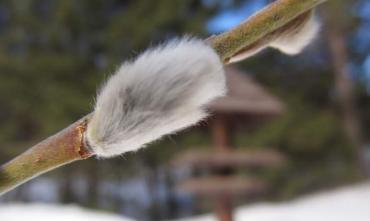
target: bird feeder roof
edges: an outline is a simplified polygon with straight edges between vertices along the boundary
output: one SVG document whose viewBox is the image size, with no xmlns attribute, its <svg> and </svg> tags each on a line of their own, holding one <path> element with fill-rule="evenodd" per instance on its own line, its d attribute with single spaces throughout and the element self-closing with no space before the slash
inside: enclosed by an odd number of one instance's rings
<svg viewBox="0 0 370 221">
<path fill-rule="evenodd" d="M 194 194 L 198 196 L 208 196 L 215 197 L 224 195 L 239 196 L 243 195 L 250 196 L 255 196 L 265 192 L 268 188 L 266 183 L 260 180 L 252 178 L 233 177 L 217 176 L 209 177 L 195 178 L 187 180 L 183 182 L 177 186 L 177 190 L 181 192 L 189 193 Z"/>
<path fill-rule="evenodd" d="M 199 150 L 199 147 L 198 150 L 190 150 L 179 155 L 171 162 L 174 167 L 190 167 L 195 169 L 200 168 L 207 168 L 240 167 L 256 168 L 261 167 L 278 167 L 283 165 L 286 160 L 282 153 L 272 150 L 241 150 L 219 151 Z"/>
<path fill-rule="evenodd" d="M 278 98 L 274 96 L 269 93 L 246 73 L 239 70 L 233 67 L 225 67 L 226 79 L 228 91 L 227 96 L 217 99 L 211 103 L 208 107 L 211 112 L 225 114 L 232 113 L 251 114 L 274 115 L 279 115 L 284 111 L 284 107 L 282 103 Z"/>
</svg>

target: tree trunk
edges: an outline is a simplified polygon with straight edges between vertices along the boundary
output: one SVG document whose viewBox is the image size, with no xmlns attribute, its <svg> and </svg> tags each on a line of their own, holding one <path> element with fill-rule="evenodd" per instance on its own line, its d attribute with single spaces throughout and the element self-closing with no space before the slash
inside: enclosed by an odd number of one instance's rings
<svg viewBox="0 0 370 221">
<path fill-rule="evenodd" d="M 232 212 L 233 210 L 232 205 L 232 201 L 230 197 L 226 195 L 217 198 L 216 207 L 216 208 L 215 212 L 218 219 L 218 221 L 231 221 L 233 220 L 233 216 Z"/>
<path fill-rule="evenodd" d="M 327 38 L 331 55 L 334 72 L 336 95 L 337 102 L 340 108 L 343 120 L 343 126 L 350 140 L 355 148 L 358 166 L 363 175 L 368 176 L 369 172 L 364 154 L 364 139 L 363 139 L 361 123 L 357 107 L 356 106 L 354 91 L 353 92 L 354 84 L 350 76 L 349 70 L 347 68 L 348 61 L 345 34 L 340 28 L 335 26 L 336 25 L 332 23 L 327 26 Z"/>
<path fill-rule="evenodd" d="M 216 115 L 212 120 L 211 124 L 212 142 L 212 143 L 217 150 L 220 151 L 228 151 L 232 150 L 231 136 L 227 116 L 226 116 L 219 114 L 220 115 Z"/>
</svg>

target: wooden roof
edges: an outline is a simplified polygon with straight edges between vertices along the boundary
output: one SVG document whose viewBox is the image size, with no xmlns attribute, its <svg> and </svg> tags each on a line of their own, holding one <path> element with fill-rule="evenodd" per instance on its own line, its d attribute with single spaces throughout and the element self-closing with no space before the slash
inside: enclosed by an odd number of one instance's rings
<svg viewBox="0 0 370 221">
<path fill-rule="evenodd" d="M 284 156 L 280 153 L 276 151 L 272 150 L 238 150 L 224 151 L 190 150 L 179 155 L 172 161 L 172 165 L 176 167 L 180 167 L 185 166 L 195 168 L 202 168 L 235 167 L 274 167 L 281 166 L 285 161 Z"/>
<path fill-rule="evenodd" d="M 232 195 L 237 196 L 244 195 L 251 196 L 258 195 L 265 192 L 268 188 L 267 184 L 261 180 L 250 178 L 234 177 L 216 176 L 214 177 L 196 178 L 190 179 L 184 182 L 177 186 L 177 191 L 184 192 L 194 194 L 198 196 L 207 196 L 216 197 L 222 195 Z"/>
<path fill-rule="evenodd" d="M 254 114 L 276 115 L 281 114 L 284 110 L 284 106 L 279 100 L 279 99 L 269 93 L 261 86 L 255 81 L 251 77 L 237 69 L 232 67 L 227 67 L 225 68 L 228 91 L 228 96 L 217 99 L 209 105 L 210 112 L 219 113 L 231 113 Z"/>
</svg>

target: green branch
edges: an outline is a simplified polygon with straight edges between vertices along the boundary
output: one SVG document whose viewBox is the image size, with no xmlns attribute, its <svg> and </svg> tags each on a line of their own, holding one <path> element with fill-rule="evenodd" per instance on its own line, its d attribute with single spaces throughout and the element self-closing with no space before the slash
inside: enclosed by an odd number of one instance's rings
<svg viewBox="0 0 370 221">
<path fill-rule="evenodd" d="M 55 135 L 36 145 L 6 164 L 0 167 L 0 195 L 10 190 L 34 177 L 73 161 L 85 159 L 93 155 L 87 146 L 84 141 L 84 134 L 89 116 L 87 116 Z M 315 6 L 326 0 L 278 0 L 265 8 L 245 22 L 233 29 L 217 36 L 212 37 L 207 40 L 218 53 L 224 62 L 227 63 L 228 59 L 237 53 L 242 49 L 260 40 L 265 36 L 275 31 L 300 15 L 310 10 Z"/>
<path fill-rule="evenodd" d="M 47 139 L 36 145 L 6 164 L 0 167 L 0 195 L 33 178 L 39 175 L 62 165 L 78 160 L 85 159 L 92 155 L 83 142 L 83 135 L 85 130 L 88 117 L 86 117 L 71 125 L 57 134 Z"/>
<path fill-rule="evenodd" d="M 210 38 L 209 40 L 212 46 L 218 53 L 224 62 L 227 63 L 230 58 L 241 50 L 256 42 L 267 35 L 287 24 L 295 18 L 327 0 L 278 0 L 267 6 L 259 12 L 252 16 L 248 20 L 234 28 L 224 33 Z"/>
</svg>

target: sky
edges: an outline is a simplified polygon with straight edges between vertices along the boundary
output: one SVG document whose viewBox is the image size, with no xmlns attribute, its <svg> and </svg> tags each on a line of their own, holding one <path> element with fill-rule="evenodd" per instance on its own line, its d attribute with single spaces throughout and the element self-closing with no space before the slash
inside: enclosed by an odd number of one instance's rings
<svg viewBox="0 0 370 221">
<path fill-rule="evenodd" d="M 350 45 L 356 53 L 360 54 L 365 57 L 360 62 L 359 67 L 355 68 L 360 72 L 355 74 L 360 76 L 360 80 L 365 84 L 370 95 L 370 0 L 360 0 L 353 8 L 349 10 L 349 17 L 357 18 L 361 20 L 350 41 Z M 268 4 L 268 0 L 242 0 L 239 6 L 234 6 L 234 0 L 203 0 L 203 3 L 207 6 L 211 6 L 218 3 L 223 9 L 220 13 L 210 19 L 207 25 L 207 29 L 210 34 L 215 34 L 223 32 L 232 28 L 242 22 L 247 18 Z"/>
<path fill-rule="evenodd" d="M 362 64 L 362 74 L 363 78 L 362 78 L 365 83 L 367 87 L 368 94 L 370 94 L 370 1 L 368 0 L 361 1 L 354 9 L 352 13 L 355 13 L 356 17 L 360 18 L 361 22 L 355 33 L 354 39 L 352 44 L 354 45 L 355 49 L 358 53 L 364 54 L 365 56 L 364 60 Z"/>
<path fill-rule="evenodd" d="M 216 4 L 220 4 L 224 9 L 219 14 L 212 18 L 210 20 L 207 25 L 207 30 L 212 34 L 220 33 L 229 29 L 237 25 L 243 21 L 255 12 L 263 8 L 267 4 L 267 0 L 254 0 L 244 1 L 240 6 L 236 7 L 231 7 L 230 4 L 232 1 L 227 0 L 221 3 L 216 0 L 206 0 L 203 2 L 207 5 Z"/>
</svg>

